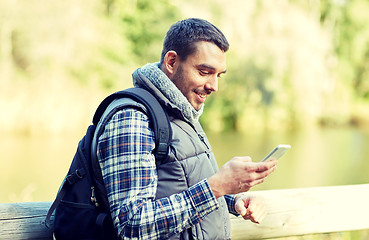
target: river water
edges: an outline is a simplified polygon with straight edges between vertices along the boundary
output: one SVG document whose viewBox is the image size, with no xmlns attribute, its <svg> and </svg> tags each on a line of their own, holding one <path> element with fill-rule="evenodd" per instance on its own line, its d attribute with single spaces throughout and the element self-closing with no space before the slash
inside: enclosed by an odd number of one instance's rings
<svg viewBox="0 0 369 240">
<path fill-rule="evenodd" d="M 222 136 L 214 136 L 212 142 L 213 148 L 220 166 L 226 161 L 234 156 L 250 155 L 254 161 L 258 161 L 263 158 L 266 154 L 279 144 L 289 144 L 293 147 L 279 161 L 277 169 L 264 183 L 256 187 L 254 190 L 262 190 L 292 188 L 356 184 L 369 183 L 369 163 L 368 159 L 369 153 L 369 131 L 355 128 L 313 128 L 304 130 L 286 133 L 270 132 L 252 132 L 248 134 L 222 134 Z"/>
<path fill-rule="evenodd" d="M 369 154 L 369 131 L 355 128 L 316 128 L 307 130 L 295 131 L 287 133 L 269 132 L 250 132 L 246 134 L 229 133 L 215 134 L 208 135 L 217 159 L 219 167 L 234 156 L 240 156 L 247 155 L 252 157 L 254 161 L 258 161 L 278 144 L 286 143 L 292 146 L 291 150 L 280 159 L 277 170 L 262 184 L 254 188 L 254 190 L 263 190 L 353 184 L 369 183 L 369 162 L 367 158 Z M 72 136 L 52 136 L 34 137 L 7 135 L 1 135 L 0 140 L 1 171 L 0 178 L 0 202 L 47 201 L 53 200 L 60 184 L 69 167 L 79 140 L 84 133 L 82 131 Z"/>
</svg>

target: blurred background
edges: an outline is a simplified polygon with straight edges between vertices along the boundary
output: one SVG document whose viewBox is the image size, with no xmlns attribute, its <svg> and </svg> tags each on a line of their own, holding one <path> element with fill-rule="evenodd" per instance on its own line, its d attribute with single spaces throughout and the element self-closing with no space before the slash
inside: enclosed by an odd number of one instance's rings
<svg viewBox="0 0 369 240">
<path fill-rule="evenodd" d="M 208 98 L 201 121 L 208 134 L 220 167 L 234 156 L 247 155 L 258 161 L 279 143 L 291 144 L 292 148 L 279 162 L 278 170 L 265 182 L 253 190 L 261 190 L 369 183 L 369 78 L 369 2 L 365 0 L 279 0 L 275 1 L 261 0 L 189 0 L 185 1 L 167 0 L 57 0 L 51 1 L 29 0 L 0 0 L 0 162 L 0 202 L 52 201 L 68 169 L 79 141 L 84 134 L 100 101 L 108 94 L 132 86 L 131 73 L 146 63 L 159 61 L 163 38 L 171 24 L 183 18 L 196 17 L 207 19 L 221 29 L 230 42 L 230 49 L 227 53 L 227 73 L 219 82 L 219 92 Z M 297 239 L 368 239 L 368 231 L 351 232 L 301 237 Z"/>
</svg>

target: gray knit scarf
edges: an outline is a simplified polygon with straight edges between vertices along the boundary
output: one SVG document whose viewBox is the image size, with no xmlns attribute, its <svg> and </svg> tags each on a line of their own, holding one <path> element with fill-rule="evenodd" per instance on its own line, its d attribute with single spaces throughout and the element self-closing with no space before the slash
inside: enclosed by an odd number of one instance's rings
<svg viewBox="0 0 369 240">
<path fill-rule="evenodd" d="M 149 63 L 144 66 L 139 70 L 155 87 L 159 89 L 166 98 L 174 105 L 181 110 L 185 118 L 192 123 L 197 122 L 203 111 L 204 105 L 203 103 L 199 111 L 195 110 L 194 108 L 183 94 L 159 67 L 159 63 Z M 134 85 L 137 85 L 135 81 L 134 80 Z"/>
</svg>

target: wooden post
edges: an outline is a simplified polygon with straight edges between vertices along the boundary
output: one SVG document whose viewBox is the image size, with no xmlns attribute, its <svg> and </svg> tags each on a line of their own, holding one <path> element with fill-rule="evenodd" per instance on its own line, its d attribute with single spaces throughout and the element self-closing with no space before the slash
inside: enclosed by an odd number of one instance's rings
<svg viewBox="0 0 369 240">
<path fill-rule="evenodd" d="M 369 229 L 369 184 L 357 185 L 308 188 L 262 191 L 250 192 L 252 194 L 259 195 L 264 198 L 268 211 L 268 215 L 261 224 L 254 224 L 249 221 L 245 221 L 241 218 L 232 217 L 232 239 L 261 239 L 300 235 L 365 229 Z M 52 240 L 52 225 L 50 229 L 46 228 L 44 224 L 46 215 L 52 202 L 33 202 L 31 203 L 16 203 L 0 204 L 0 239 L 45 239 Z"/>
</svg>

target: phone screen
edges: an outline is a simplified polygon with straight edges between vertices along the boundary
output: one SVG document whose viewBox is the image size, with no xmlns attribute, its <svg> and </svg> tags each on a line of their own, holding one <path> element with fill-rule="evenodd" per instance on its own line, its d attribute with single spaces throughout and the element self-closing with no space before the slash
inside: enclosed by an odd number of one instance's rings
<svg viewBox="0 0 369 240">
<path fill-rule="evenodd" d="M 262 162 L 274 159 L 278 159 L 277 160 L 285 154 L 291 147 L 290 145 L 285 144 L 281 144 L 279 145 L 265 157 L 263 158 L 265 159 L 261 160 Z"/>
</svg>

